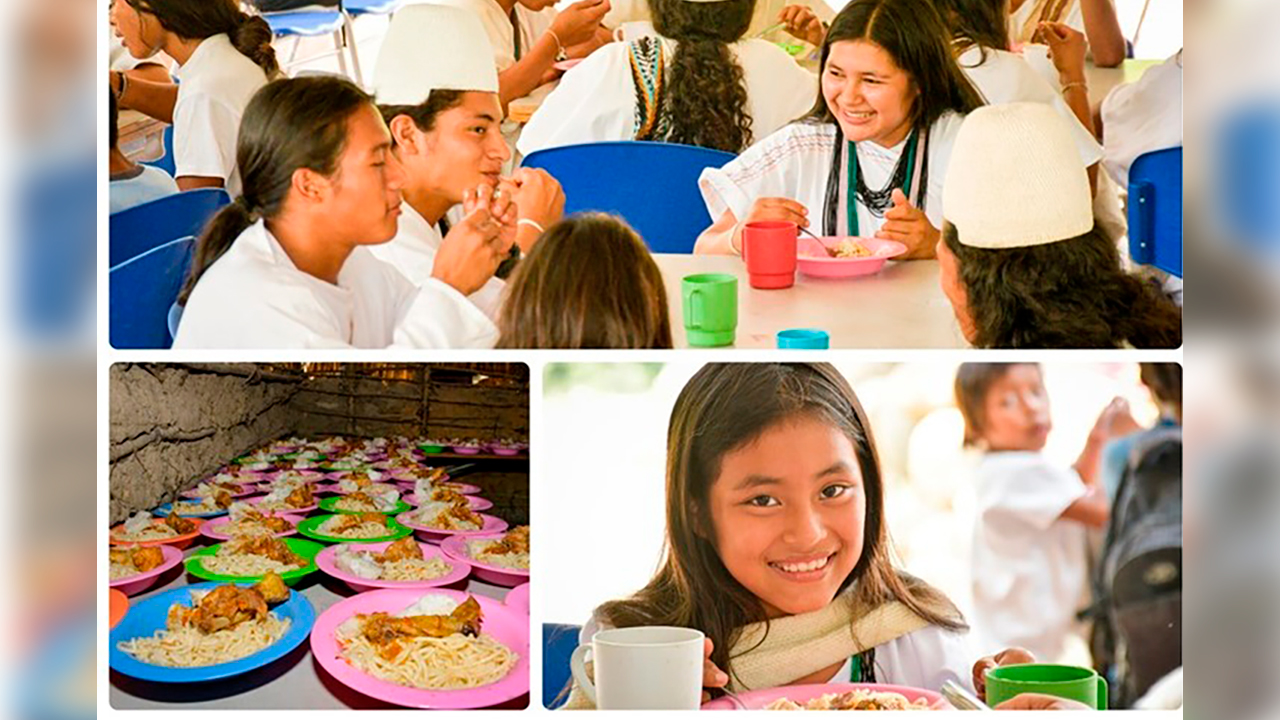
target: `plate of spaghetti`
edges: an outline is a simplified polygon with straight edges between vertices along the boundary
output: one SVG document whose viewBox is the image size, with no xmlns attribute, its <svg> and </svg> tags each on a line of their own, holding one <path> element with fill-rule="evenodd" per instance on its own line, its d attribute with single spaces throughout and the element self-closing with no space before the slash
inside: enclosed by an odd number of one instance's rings
<svg viewBox="0 0 1280 720">
<path fill-rule="evenodd" d="M 500 585 L 512 586 L 527 582 L 529 578 L 529 526 L 519 526 L 506 533 L 473 534 L 449 537 L 442 542 L 441 547 L 447 557 L 471 565 L 477 578 Z"/>
<path fill-rule="evenodd" d="M 358 514 L 370 512 L 388 514 L 398 514 L 411 509 L 412 505 L 400 498 L 397 491 L 393 490 L 390 494 L 374 495 L 362 492 L 357 492 L 320 499 L 319 504 L 320 509 L 333 513 L 346 514 Z M 389 502 L 394 495 L 394 503 Z"/>
<path fill-rule="evenodd" d="M 318 663 L 339 682 L 366 695 L 402 706 L 429 709 L 464 709 L 490 707 L 529 693 L 529 618 L 492 599 L 449 590 L 383 589 L 357 595 L 333 606 L 317 620 L 311 636 L 311 650 Z"/>
<path fill-rule="evenodd" d="M 952 709 L 939 693 L 917 688 L 883 684 L 853 683 L 828 683 L 823 684 L 784 686 L 738 694 L 738 699 L 750 710 L 923 710 Z M 740 709 L 729 698 L 721 698 L 701 705 L 703 710 L 729 710 Z"/>
<path fill-rule="evenodd" d="M 464 502 L 456 502 L 452 504 L 429 503 L 418 508 L 398 515 L 397 520 L 402 524 L 414 530 L 421 539 L 438 544 L 441 540 L 454 535 L 460 535 L 493 533 L 505 530 L 509 526 L 504 520 L 490 515 L 475 512 Z"/>
<path fill-rule="evenodd" d="M 182 492 L 181 496 L 185 498 L 194 498 L 198 499 L 215 495 L 220 492 L 227 492 L 233 498 L 254 494 L 257 490 L 252 486 L 236 482 L 220 480 L 206 480 L 192 488 Z"/>
<path fill-rule="evenodd" d="M 151 545 L 145 546 L 113 547 L 109 549 L 110 578 L 109 587 L 119 590 L 127 595 L 135 595 L 154 585 L 162 574 L 182 562 L 183 551 L 168 545 Z"/>
<path fill-rule="evenodd" d="M 451 504 L 456 500 L 460 499 L 468 504 L 473 511 L 481 511 L 490 509 L 494 506 L 492 502 L 477 495 L 464 495 L 447 487 L 433 487 L 425 499 L 421 499 L 416 492 L 408 494 L 405 498 L 407 502 L 416 507 L 428 503 L 446 503 Z"/>
<path fill-rule="evenodd" d="M 179 549 L 187 548 L 199 533 L 204 520 L 184 518 L 172 514 L 163 518 L 153 518 L 149 513 L 141 512 L 109 530 L 110 545 L 170 545 Z"/>
<path fill-rule="evenodd" d="M 451 481 L 436 481 L 431 483 L 432 488 L 446 488 L 462 495 L 476 495 L 481 492 L 481 488 L 473 485 Z M 404 489 L 410 492 L 416 492 L 417 484 L 418 481 L 399 481 L 399 485 Z"/>
<path fill-rule="evenodd" d="M 309 518 L 301 522 L 298 526 L 299 533 L 313 539 L 331 543 L 356 542 L 379 542 L 397 540 L 413 534 L 413 530 L 399 523 L 394 517 L 380 513 L 363 513 L 361 514 L 340 514 L 326 515 Z"/>
<path fill-rule="evenodd" d="M 899 242 L 874 238 L 852 237 L 826 237 L 819 239 L 802 236 L 797 239 L 797 266 L 799 271 L 813 277 L 842 278 L 873 274 L 882 268 L 887 260 L 905 253 L 907 249 L 905 245 Z"/>
<path fill-rule="evenodd" d="M 378 588 L 428 588 L 448 585 L 460 581 L 470 574 L 471 568 L 467 564 L 449 560 L 438 547 L 406 537 L 393 542 L 371 543 L 348 543 L 327 547 L 316 556 L 316 563 L 320 570 L 345 582 L 358 593 Z"/>
<path fill-rule="evenodd" d="M 133 606 L 123 622 L 110 633 L 109 665 L 114 670 L 131 677 L 154 682 L 183 683 L 223 679 L 255 670 L 283 657 L 304 642 L 315 621 L 314 608 L 304 596 L 285 587 L 277 576 L 252 586 L 245 584 L 202 583 L 163 591 Z"/>
<path fill-rule="evenodd" d="M 218 545 L 199 549 L 191 554 L 185 562 L 186 571 L 202 579 L 223 582 L 258 581 L 272 572 L 291 585 L 303 576 L 317 570 L 314 559 L 324 546 L 312 541 L 293 538 L 284 539 L 267 536 L 234 538 Z"/>
<path fill-rule="evenodd" d="M 315 495 L 320 489 L 308 484 L 304 484 L 293 488 L 285 487 L 278 487 L 265 495 L 246 499 L 242 502 L 255 506 L 259 511 L 279 511 L 300 515 L 319 508 Z"/>
<path fill-rule="evenodd" d="M 200 530 L 201 534 L 212 539 L 222 541 L 240 537 L 270 536 L 275 537 L 285 537 L 295 534 L 297 524 L 303 520 L 302 516 L 272 511 L 261 512 L 252 506 L 245 505 L 243 510 L 238 509 L 238 505 L 233 505 L 228 515 L 207 521 Z"/>
</svg>

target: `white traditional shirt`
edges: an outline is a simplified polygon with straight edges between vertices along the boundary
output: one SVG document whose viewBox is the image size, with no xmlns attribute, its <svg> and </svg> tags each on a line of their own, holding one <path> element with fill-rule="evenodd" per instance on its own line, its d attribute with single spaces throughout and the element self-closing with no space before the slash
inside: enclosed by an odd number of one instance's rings
<svg viewBox="0 0 1280 720">
<path fill-rule="evenodd" d="M 443 241 L 443 237 L 438 224 L 432 225 L 407 202 L 402 202 L 397 235 L 389 242 L 368 247 L 374 256 L 396 268 L 405 278 L 415 285 L 420 286 L 431 280 L 435 257 Z M 495 277 L 488 280 L 482 288 L 468 297 L 486 316 L 496 321 L 499 313 L 505 284 L 503 280 Z"/>
<path fill-rule="evenodd" d="M 637 121 L 637 90 L 631 66 L 628 43 L 614 42 L 599 49 L 565 74 L 522 131 L 518 147 L 524 156 L 544 148 L 591 142 L 629 140 L 635 138 Z M 747 111 L 752 120 L 752 140 L 760 140 L 800 117 L 811 108 L 818 94 L 817 76 L 798 65 L 787 53 L 771 43 L 758 39 L 744 39 L 729 45 L 731 52 L 742 70 L 747 93 Z M 662 38 L 663 51 L 668 63 L 677 51 L 678 42 Z"/>
<path fill-rule="evenodd" d="M 175 177 L 193 176 L 222 178 L 230 195 L 235 198 L 240 192 L 240 179 L 236 163 L 236 145 L 241 117 L 251 98 L 268 80 L 260 66 L 235 49 L 226 33 L 205 38 L 184 64 L 173 71 L 179 82 L 173 118 Z"/>
<path fill-rule="evenodd" d="M 440 348 L 493 346 L 497 332 L 488 318 L 453 288 L 434 280 L 417 289 L 391 266 L 375 258 L 365 247 L 356 247 L 343 266 L 335 285 L 298 270 L 261 219 L 245 230 L 199 280 L 185 307 L 174 343 L 174 348 L 247 349 L 288 348 L 383 348 L 392 345 Z"/>
<path fill-rule="evenodd" d="M 704 170 L 698 182 L 709 214 L 717 219 L 730 209 L 739 220 L 745 218 L 755 200 L 766 197 L 780 197 L 794 200 L 805 206 L 815 233 L 821 233 L 828 182 L 835 144 L 842 136 L 835 123 L 796 122 L 788 125 L 754 145 L 722 168 Z M 955 138 L 963 121 L 963 115 L 949 111 L 935 122 L 928 135 L 927 161 L 928 172 L 923 211 L 935 228 L 942 228 L 942 190 Z M 881 189 L 887 185 L 907 144 L 905 140 L 892 148 L 884 148 L 872 142 L 857 142 L 858 161 L 868 188 Z M 843 151 L 835 234 L 849 234 L 846 215 L 848 154 Z M 873 236 L 884 223 L 859 202 L 856 210 L 860 236 Z"/>
<path fill-rule="evenodd" d="M 1121 85 L 1113 89 L 1102 103 L 1104 166 L 1122 188 L 1127 188 L 1129 168 L 1137 157 L 1148 152 L 1183 145 L 1182 106 L 1182 50 L 1163 63 L 1145 71 L 1137 82 Z"/>
<path fill-rule="evenodd" d="M 1087 575 L 1087 530 L 1083 524 L 1060 517 L 1070 506 L 1087 493 L 1085 485 L 1073 469 L 1055 465 L 1039 452 L 996 452 L 985 455 L 975 474 L 976 520 L 972 553 L 973 627 L 980 641 L 979 655 L 1014 646 L 1028 648 L 1041 662 L 1053 662 L 1062 654 L 1066 640 L 1077 625 L 1075 615 L 1086 603 Z"/>
</svg>

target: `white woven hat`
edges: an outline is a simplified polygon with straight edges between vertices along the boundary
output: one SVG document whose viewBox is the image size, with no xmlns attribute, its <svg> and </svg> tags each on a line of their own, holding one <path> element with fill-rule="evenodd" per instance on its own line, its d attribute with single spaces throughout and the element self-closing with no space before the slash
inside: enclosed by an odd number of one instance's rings
<svg viewBox="0 0 1280 720">
<path fill-rule="evenodd" d="M 944 218 L 957 228 L 960 242 L 971 247 L 1002 249 L 1040 245 L 1077 237 L 1091 230 L 1094 224 L 1092 196 L 1088 177 L 1066 121 L 1045 103 L 1013 103 L 981 107 L 968 115 L 956 137 L 943 190 Z"/>
<path fill-rule="evenodd" d="M 497 93 L 499 85 L 492 47 L 479 19 L 462 8 L 433 4 L 411 4 L 396 12 L 384 39 L 375 67 L 373 87 L 377 103 L 387 105 L 417 105 L 426 101 L 433 90 L 475 91 Z"/>
</svg>

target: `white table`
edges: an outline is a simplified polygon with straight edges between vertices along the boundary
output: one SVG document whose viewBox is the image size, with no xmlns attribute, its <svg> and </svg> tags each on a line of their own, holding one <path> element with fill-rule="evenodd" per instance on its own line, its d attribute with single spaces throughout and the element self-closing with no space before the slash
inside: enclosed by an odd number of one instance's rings
<svg viewBox="0 0 1280 720">
<path fill-rule="evenodd" d="M 112 671 L 110 675 L 110 705 L 117 709 L 358 709 L 397 707 L 359 693 L 336 681 L 318 665 L 311 654 L 309 638 L 289 655 L 251 673 L 224 680 L 194 684 L 169 684 L 140 681 Z M 339 601 L 355 594 L 348 586 L 318 570 L 301 579 L 296 587 L 312 603 L 317 617 Z M 131 606 L 156 593 L 204 581 L 190 576 L 179 565 L 178 576 L 164 575 L 168 582 L 130 599 Z M 510 589 L 478 581 L 473 577 L 466 579 L 466 592 L 502 600 Z M 525 696 L 501 707 L 522 708 L 528 700 Z M 183 551 L 187 557 L 201 545 Z"/>
<path fill-rule="evenodd" d="M 738 324 L 735 348 L 775 348 L 777 331 L 795 328 L 814 328 L 826 331 L 831 336 L 830 348 L 948 348 L 967 347 L 955 321 L 949 302 L 940 289 L 938 261 L 890 262 L 876 275 L 845 279 L 819 279 L 798 273 L 794 287 L 781 290 L 757 290 L 750 287 L 744 262 L 737 256 L 657 254 L 653 255 L 664 276 L 675 347 L 688 347 L 683 321 L 681 278 L 696 273 L 726 273 L 738 277 Z"/>
</svg>

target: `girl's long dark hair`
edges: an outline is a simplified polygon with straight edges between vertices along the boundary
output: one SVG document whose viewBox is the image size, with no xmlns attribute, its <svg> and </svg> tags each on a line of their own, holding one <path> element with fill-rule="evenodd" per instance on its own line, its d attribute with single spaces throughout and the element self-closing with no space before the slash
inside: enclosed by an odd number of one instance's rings
<svg viewBox="0 0 1280 720">
<path fill-rule="evenodd" d="M 186 39 L 202 39 L 223 33 L 228 34 L 234 47 L 262 68 L 268 79 L 275 77 L 280 70 L 272 44 L 273 34 L 267 22 L 261 16 L 244 13 L 236 0 L 125 0 L 134 10 L 154 15 L 164 29 Z"/>
<path fill-rule="evenodd" d="M 672 348 L 671 328 L 662 274 L 642 240 L 622 219 L 609 215 L 593 213 L 573 216 L 549 228 L 518 266 L 509 283 L 498 323 L 500 333 L 497 348 L 587 348 L 666 349 Z"/>
<path fill-rule="evenodd" d="M 670 126 L 668 141 L 738 153 L 753 142 L 746 85 L 742 68 L 734 57 L 728 45 L 741 39 L 750 25 L 756 0 L 721 0 L 717 2 L 689 2 L 685 0 L 650 0 L 655 30 L 663 37 L 677 41 L 678 45 L 667 74 L 661 110 Z"/>
<path fill-rule="evenodd" d="M 1008 0 L 933 0 L 935 6 L 950 29 L 952 38 L 957 45 L 957 54 L 974 46 L 984 49 L 1010 50 L 1010 42 L 1007 22 L 1008 14 Z"/>
<path fill-rule="evenodd" d="M 957 631 L 966 627 L 960 612 L 938 590 L 897 570 L 891 562 L 890 542 L 884 515 L 884 490 L 876 448 L 867 417 L 850 385 L 829 363 L 715 363 L 706 365 L 688 382 L 676 401 L 669 424 L 666 481 L 666 546 L 662 565 L 649 584 L 629 598 L 606 603 L 597 609 L 596 616 L 608 626 L 669 625 L 697 628 L 713 640 L 712 662 L 732 676 L 732 648 L 743 626 L 768 620 L 762 602 L 727 571 L 710 537 L 708 499 L 711 486 L 719 474 L 722 457 L 752 441 L 768 429 L 795 417 L 816 417 L 840 429 L 854 444 L 866 495 L 863 554 L 841 586 L 841 592 L 856 582 L 856 601 L 865 608 L 896 599 L 934 625 Z"/>
<path fill-rule="evenodd" d="M 178 300 L 184 306 L 201 275 L 229 249 L 236 238 L 259 218 L 272 219 L 279 214 L 289 193 L 294 171 L 305 168 L 330 177 L 336 172 L 346 144 L 348 119 L 364 106 L 372 107 L 372 98 L 348 79 L 335 76 L 307 76 L 270 82 L 256 93 L 249 103 L 241 120 L 236 149 L 236 161 L 242 180 L 242 194 L 210 219 L 198 241 L 192 266 Z"/>
<path fill-rule="evenodd" d="M 983 98 L 956 63 L 951 46 L 951 33 L 930 0 L 851 0 L 833 19 L 821 49 L 821 68 L 825 71 L 831 47 L 835 42 L 868 40 L 886 51 L 898 67 L 907 73 L 918 92 L 911 113 L 913 129 L 928 129 L 948 111 L 966 114 L 984 104 Z M 810 120 L 823 123 L 836 123 L 820 87 L 815 104 L 807 116 Z"/>
<path fill-rule="evenodd" d="M 1182 318 L 1180 309 L 1151 282 L 1124 272 L 1116 245 L 1095 228 L 1082 236 L 1049 244 L 1014 249 L 983 249 L 961 244 L 957 229 L 948 222 L 943 229 L 944 242 L 957 259 L 959 276 L 967 296 L 968 311 L 975 329 L 974 346 L 985 348 L 1118 348 L 1128 343 L 1137 348 L 1175 348 L 1182 345 Z"/>
</svg>

